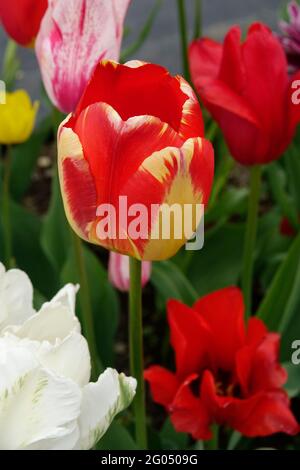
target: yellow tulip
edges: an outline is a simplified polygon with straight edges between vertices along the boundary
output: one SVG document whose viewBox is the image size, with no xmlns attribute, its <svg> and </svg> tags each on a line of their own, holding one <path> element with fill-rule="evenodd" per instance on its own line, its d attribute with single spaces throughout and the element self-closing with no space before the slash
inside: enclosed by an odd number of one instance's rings
<svg viewBox="0 0 300 470">
<path fill-rule="evenodd" d="M 16 144 L 24 142 L 29 138 L 34 128 L 35 120 L 39 105 L 37 102 L 32 103 L 29 96 L 25 90 L 18 90 L 11 93 L 6 93 L 6 104 L 0 104 L 0 144 L 10 145 L 11 144 Z"/>
</svg>

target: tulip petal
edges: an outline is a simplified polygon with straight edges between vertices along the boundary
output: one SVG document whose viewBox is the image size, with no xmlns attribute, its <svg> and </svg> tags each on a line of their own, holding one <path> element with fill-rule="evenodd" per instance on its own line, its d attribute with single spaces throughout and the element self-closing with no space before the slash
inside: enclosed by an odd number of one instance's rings
<svg viewBox="0 0 300 470">
<path fill-rule="evenodd" d="M 175 374 L 162 367 L 158 366 L 150 366 L 144 373 L 145 380 L 149 382 L 150 387 L 152 396 L 155 402 L 164 406 L 168 409 L 173 401 L 180 384 L 180 383 L 177 379 Z"/>
<path fill-rule="evenodd" d="M 107 103 L 119 114 L 124 121 L 136 116 L 152 116 L 167 124 L 178 133 L 187 133 L 185 138 L 203 136 L 203 122 L 199 105 L 196 106 L 196 99 L 190 86 L 185 82 L 177 77 L 172 77 L 166 69 L 157 65 L 134 61 L 134 68 L 130 63 L 123 65 L 110 61 L 103 61 L 97 66 L 76 110 L 75 117 L 79 117 L 83 110 L 95 103 Z M 193 126 L 185 125 L 182 121 L 189 111 L 194 113 Z M 196 120 L 197 115 L 200 120 L 197 124 Z"/>
<path fill-rule="evenodd" d="M 62 123 L 58 132 L 58 164 L 62 197 L 67 218 L 74 231 L 83 239 L 89 240 L 89 234 L 90 226 L 95 218 L 97 207 L 97 195 L 94 181 L 88 164 L 84 157 L 82 147 L 78 137 L 70 128 L 64 127 L 64 123 Z"/>
<path fill-rule="evenodd" d="M 241 291 L 237 288 L 229 287 L 207 295 L 198 300 L 193 307 L 196 310 L 209 326 L 212 333 L 213 341 L 213 346 L 211 346 L 217 364 L 224 370 L 232 370 L 234 366 L 236 353 L 245 342 L 244 309 L 244 303 Z"/>
<path fill-rule="evenodd" d="M 74 332 L 68 336 L 60 343 L 52 345 L 39 355 L 39 359 L 44 368 L 49 369 L 59 376 L 65 377 L 70 379 L 76 383 L 81 387 L 85 386 L 89 382 L 91 370 L 91 365 L 89 349 L 86 339 L 81 334 Z"/>
<path fill-rule="evenodd" d="M 287 380 L 287 373 L 278 361 L 279 357 L 280 336 L 274 333 L 269 333 L 257 348 L 248 347 L 239 351 L 237 357 L 237 370 L 244 374 L 246 369 L 248 369 L 247 385 L 247 393 L 253 394 L 265 389 L 280 388 L 284 385 Z M 248 368 L 244 366 L 245 357 L 248 364 L 250 360 L 250 367 Z"/>
<path fill-rule="evenodd" d="M 290 403 L 287 395 L 283 390 L 277 389 L 266 390 L 262 392 L 245 399 L 241 399 L 228 396 L 225 397 L 217 395 L 215 382 L 211 373 L 206 371 L 203 377 L 201 388 L 201 398 L 207 408 L 213 415 L 215 420 L 220 424 L 226 424 L 248 437 L 265 436 L 280 432 L 292 435 L 299 433 L 299 427 L 289 407 Z"/>
<path fill-rule="evenodd" d="M 180 84 L 180 88 L 185 95 L 189 97 L 183 106 L 182 112 L 181 123 L 179 128 L 178 133 L 183 140 L 196 137 L 204 137 L 204 124 L 201 109 L 197 98 L 193 90 L 187 81 L 180 76 L 177 77 Z"/>
<path fill-rule="evenodd" d="M 74 110 L 98 61 L 106 57 L 115 60 L 119 58 L 123 29 L 123 23 L 130 0 L 113 0 L 108 2 L 104 0 L 71 0 L 67 2 L 59 0 L 49 0 L 49 7 L 43 19 L 36 43 L 36 51 L 46 89 L 53 103 L 63 112 L 68 113 Z"/>
<path fill-rule="evenodd" d="M 36 116 L 39 106 L 40 105 L 36 102 L 32 104 L 29 96 L 25 90 L 19 90 L 9 93 L 7 92 L 5 96 L 6 100 L 5 103 L 0 105 L 0 143 L 7 145 L 23 143 L 29 138 L 33 130 Z"/>
<path fill-rule="evenodd" d="M 243 58 L 246 76 L 245 85 L 243 94 L 252 107 L 257 116 L 259 116 L 260 124 L 266 133 L 275 137 L 269 144 L 277 147 L 281 142 L 286 140 L 285 136 L 287 131 L 288 124 L 285 113 L 282 112 L 286 104 L 288 86 L 287 61 L 282 47 L 278 39 L 265 26 L 258 23 L 253 25 L 249 30 L 247 38 L 243 46 Z M 274 155 L 274 150 L 269 149 L 270 154 Z"/>
<path fill-rule="evenodd" d="M 21 338 L 26 338 L 35 341 L 47 341 L 54 344 L 58 339 L 62 340 L 67 336 L 74 331 L 80 332 L 80 325 L 78 320 L 74 313 L 64 306 L 58 303 L 49 303 L 44 305 L 39 312 L 32 316 L 19 327 L 8 326 L 4 331 L 15 335 Z"/>
<path fill-rule="evenodd" d="M 171 334 L 171 343 L 175 352 L 176 360 L 176 368 L 178 377 L 182 379 L 191 374 L 201 369 L 210 365 L 210 357 L 208 353 L 211 340 L 211 333 L 207 324 L 200 316 L 197 312 L 177 300 L 170 300 L 167 306 L 168 314 L 168 318 Z"/>
<path fill-rule="evenodd" d="M 53 450 L 72 449 L 78 438 L 78 432 L 77 419 L 79 415 L 81 394 L 79 387 L 68 379 L 55 377 L 51 372 L 39 368 L 34 355 L 26 348 L 19 346 L 12 346 L 8 344 L 10 338 L 1 338 L 0 343 L 0 366 L 1 370 L 0 381 L 0 448 L 7 450 L 28 449 L 32 450 L 45 449 Z"/>
<path fill-rule="evenodd" d="M 33 287 L 28 277 L 24 272 L 17 269 L 13 269 L 6 272 L 2 263 L 0 263 L 0 331 L 9 325 L 20 325 L 34 314 L 34 310 L 32 306 L 33 298 Z"/>
<path fill-rule="evenodd" d="M 131 402 L 135 394 L 136 384 L 136 380 L 123 374 L 118 374 L 116 370 L 110 369 L 106 369 L 106 371 L 101 375 L 96 383 L 90 383 L 83 388 L 83 395 L 79 422 L 80 432 L 80 439 L 78 445 L 80 449 L 84 450 L 92 448 L 101 438 L 107 430 L 115 416 L 126 408 Z"/>
<path fill-rule="evenodd" d="M 198 440 L 201 439 L 211 439 L 212 435 L 210 430 L 211 418 L 200 398 L 196 398 L 193 394 L 190 388 L 190 384 L 194 377 L 192 376 L 182 384 L 177 393 L 171 406 L 171 420 L 177 432 L 186 432 L 192 435 L 194 439 Z"/>
<path fill-rule="evenodd" d="M 199 138 L 187 140 L 181 148 L 166 148 L 160 152 L 156 152 L 146 159 L 136 173 L 130 180 L 123 191 L 128 197 L 128 205 L 137 200 L 149 208 L 148 213 L 151 214 L 151 205 L 156 204 L 160 205 L 159 209 L 151 220 L 152 224 L 149 241 L 137 243 L 138 250 L 143 260 L 162 260 L 173 256 L 196 231 L 203 215 L 200 209 L 201 204 L 206 205 L 209 197 L 213 178 L 214 166 L 213 148 L 208 141 Z M 173 207 L 177 207 L 173 218 L 167 221 L 164 234 L 164 228 L 162 222 L 163 211 L 167 207 L 167 211 Z M 191 217 L 184 217 L 187 204 L 191 210 Z M 139 196 L 137 198 L 137 188 Z"/>
<path fill-rule="evenodd" d="M 212 77 L 216 78 L 219 74 L 223 51 L 222 44 L 213 40 L 209 38 L 202 38 L 192 42 L 189 48 L 189 53 L 191 72 L 194 82 L 197 77 L 201 77 L 203 85 L 211 81 Z"/>
</svg>

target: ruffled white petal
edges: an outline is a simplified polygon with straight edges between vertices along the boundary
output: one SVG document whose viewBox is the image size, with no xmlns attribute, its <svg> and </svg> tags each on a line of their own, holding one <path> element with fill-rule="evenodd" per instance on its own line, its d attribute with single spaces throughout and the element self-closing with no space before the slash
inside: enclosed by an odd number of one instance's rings
<svg viewBox="0 0 300 470">
<path fill-rule="evenodd" d="M 27 449 L 72 449 L 78 440 L 78 419 L 80 411 L 81 395 L 81 390 L 72 380 L 56 376 L 48 370 L 41 368 L 31 351 L 25 348 L 21 344 L 12 346 L 9 338 L 0 338 L 0 345 L 0 445 L 0 449 L 10 450 Z"/>
<path fill-rule="evenodd" d="M 101 438 L 105 433 L 116 415 L 127 407 L 131 402 L 135 394 L 136 386 L 136 379 L 120 374 L 115 370 L 109 368 L 101 375 L 96 383 L 90 383 L 83 388 L 83 395 L 79 422 L 80 432 L 80 439 L 77 446 L 81 449 L 86 450 L 92 448 Z"/>
<path fill-rule="evenodd" d="M 32 315 L 35 313 L 32 305 L 33 295 L 33 287 L 27 275 L 23 271 L 16 269 L 12 269 L 6 272 L 4 266 L 0 262 L 0 333 L 8 325 L 20 325 Z"/>
</svg>

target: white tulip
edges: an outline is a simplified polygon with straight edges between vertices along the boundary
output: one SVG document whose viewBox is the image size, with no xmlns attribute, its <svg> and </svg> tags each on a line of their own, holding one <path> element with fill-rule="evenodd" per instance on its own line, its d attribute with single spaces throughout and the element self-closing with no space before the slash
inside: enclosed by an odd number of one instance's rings
<svg viewBox="0 0 300 470">
<path fill-rule="evenodd" d="M 75 300 L 78 287 L 70 284 L 65 286 L 51 301 L 44 304 L 38 313 L 32 307 L 33 288 L 26 274 L 16 269 L 6 272 L 0 262 L 0 449 L 32 449 L 55 450 L 90 449 L 95 445 L 107 430 L 115 416 L 130 404 L 135 394 L 136 380 L 107 368 L 96 383 L 89 383 L 91 367 L 90 357 L 87 342 L 80 332 L 80 325 L 75 313 Z"/>
</svg>

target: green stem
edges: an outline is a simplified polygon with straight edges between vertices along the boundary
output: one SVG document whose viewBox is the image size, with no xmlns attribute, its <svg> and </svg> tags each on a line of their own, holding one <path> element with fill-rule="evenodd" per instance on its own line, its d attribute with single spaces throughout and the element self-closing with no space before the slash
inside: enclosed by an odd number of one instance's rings
<svg viewBox="0 0 300 470">
<path fill-rule="evenodd" d="M 136 378 L 138 384 L 135 398 L 133 403 L 135 418 L 135 430 L 137 443 L 140 449 L 147 449 L 147 443 L 146 421 L 145 402 L 145 396 L 143 354 L 143 338 L 142 315 L 142 297 L 141 274 L 141 261 L 131 258 L 130 259 L 130 281 L 129 304 L 129 331 L 130 353 L 130 366 L 132 376 Z"/>
<path fill-rule="evenodd" d="M 242 286 L 246 308 L 246 314 L 248 318 L 251 313 L 252 296 L 253 268 L 254 255 L 258 221 L 258 215 L 259 203 L 261 187 L 262 167 L 261 165 L 251 167 L 250 184 L 250 191 L 248 207 L 248 214 L 246 228 L 244 247 L 243 265 L 242 282 Z"/>
<path fill-rule="evenodd" d="M 202 0 L 195 0 L 195 14 L 194 33 L 194 39 L 197 39 L 201 37 L 202 35 Z"/>
<path fill-rule="evenodd" d="M 12 40 L 8 40 L 7 43 L 2 64 L 2 80 L 5 82 L 6 88 L 9 91 L 13 89 L 18 71 L 20 68 L 20 62 L 17 56 L 17 44 Z"/>
<path fill-rule="evenodd" d="M 84 259 L 82 242 L 80 238 L 71 230 L 76 263 L 80 286 L 80 290 L 79 294 L 82 314 L 83 329 L 88 343 L 91 357 L 92 369 L 92 381 L 97 379 L 100 371 L 102 368 L 99 360 L 97 351 L 96 340 L 91 303 L 90 293 L 86 269 Z"/>
<path fill-rule="evenodd" d="M 185 0 L 177 0 L 178 8 L 178 16 L 180 32 L 181 40 L 181 45 L 182 57 L 184 76 L 189 83 L 191 80 L 189 63 L 188 54 L 188 36 L 186 23 Z"/>
<path fill-rule="evenodd" d="M 3 187 L 3 203 L 2 207 L 3 223 L 4 249 L 4 257 L 5 265 L 7 269 L 13 267 L 12 252 L 12 234 L 11 229 L 10 206 L 10 182 L 12 159 L 11 150 L 8 146 L 7 151 L 4 160 L 4 164 Z"/>
</svg>

